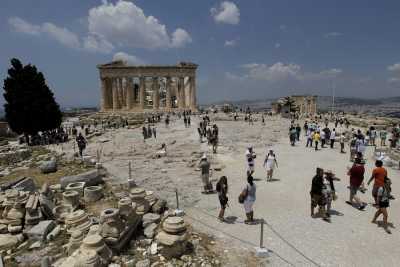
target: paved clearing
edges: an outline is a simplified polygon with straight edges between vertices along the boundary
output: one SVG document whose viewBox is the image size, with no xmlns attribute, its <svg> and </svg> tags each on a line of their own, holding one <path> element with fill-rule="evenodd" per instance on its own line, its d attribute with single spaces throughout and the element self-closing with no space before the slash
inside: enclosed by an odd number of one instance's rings
<svg viewBox="0 0 400 267">
<path fill-rule="evenodd" d="M 238 194 L 245 185 L 245 150 L 248 144 L 252 144 L 258 156 L 256 160 L 257 198 L 255 205 L 255 218 L 265 218 L 267 223 L 264 234 L 264 245 L 272 251 L 268 266 L 397 266 L 400 261 L 400 235 L 398 229 L 392 229 L 393 235 L 386 234 L 382 228 L 370 222 L 376 209 L 369 205 L 365 211 L 359 211 L 345 203 L 348 197 L 346 167 L 350 165 L 348 154 L 339 154 L 338 143 L 335 149 L 326 148 L 316 152 L 312 149 L 306 148 L 304 139 L 294 147 L 290 147 L 287 135 L 289 121 L 276 118 L 268 118 L 264 127 L 259 121 L 250 126 L 242 121 L 216 120 L 220 130 L 220 147 L 217 155 L 211 155 L 213 164 L 222 167 L 222 171 L 214 171 L 213 180 L 226 174 L 229 184 L 229 207 L 226 214 L 232 223 L 220 223 L 216 218 L 219 208 L 218 195 L 202 195 L 200 175 L 195 166 L 202 152 L 212 150 L 204 143 L 199 143 L 196 127 L 185 128 L 182 121 L 174 121 L 168 130 L 162 124 L 158 124 L 158 141 L 150 140 L 144 145 L 140 129 L 131 130 L 121 129 L 105 134 L 101 138 L 109 137 L 112 141 L 99 145 L 90 144 L 86 153 L 94 156 L 101 145 L 104 154 L 102 160 L 112 176 L 113 182 L 126 181 L 128 174 L 128 161 L 132 160 L 133 176 L 139 185 L 156 192 L 173 204 L 175 198 L 174 191 L 177 187 L 189 220 L 199 229 L 213 234 L 227 243 L 227 248 L 234 246 L 251 251 L 259 244 L 260 225 L 247 225 L 243 224 L 244 212 L 243 207 L 237 201 Z M 339 199 L 333 203 L 334 214 L 330 223 L 310 217 L 310 185 L 317 166 L 334 171 L 341 180 L 335 184 Z M 279 167 L 274 173 L 275 182 L 265 182 L 266 173 L 261 166 L 267 150 L 272 144 L 277 156 Z M 389 212 L 389 220 L 396 228 L 400 219 L 399 208 L 399 200 L 391 201 Z M 398 197 L 399 170 L 388 169 L 389 175 L 393 181 L 394 195 Z M 151 158 L 164 141 L 168 146 L 168 157 L 157 159 Z M 372 147 L 367 149 L 366 179 L 368 179 L 373 168 Z M 371 187 L 366 194 L 360 194 L 364 201 L 372 203 Z M 197 125 L 197 119 L 193 119 L 192 125 Z"/>
</svg>

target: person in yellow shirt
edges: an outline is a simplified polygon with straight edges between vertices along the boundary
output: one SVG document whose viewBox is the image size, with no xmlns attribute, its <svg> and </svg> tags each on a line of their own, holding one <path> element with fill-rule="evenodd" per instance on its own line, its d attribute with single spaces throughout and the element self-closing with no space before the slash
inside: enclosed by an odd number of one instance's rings
<svg viewBox="0 0 400 267">
<path fill-rule="evenodd" d="M 316 132 L 315 132 L 313 136 L 313 140 L 315 144 L 315 149 L 317 152 L 318 148 L 318 145 L 321 138 L 319 131 L 318 131 Z"/>
</svg>

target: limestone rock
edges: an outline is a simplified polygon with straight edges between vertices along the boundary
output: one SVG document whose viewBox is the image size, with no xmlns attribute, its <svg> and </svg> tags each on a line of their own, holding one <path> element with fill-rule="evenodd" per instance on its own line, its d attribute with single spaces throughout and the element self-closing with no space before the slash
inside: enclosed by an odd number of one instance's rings
<svg viewBox="0 0 400 267">
<path fill-rule="evenodd" d="M 85 182 L 86 187 L 87 186 L 92 186 L 97 185 L 103 183 L 102 176 L 101 172 L 97 170 L 91 170 L 77 175 L 69 176 L 65 176 L 60 178 L 61 187 L 64 188 L 69 184 L 72 183 L 81 182 Z"/>
<path fill-rule="evenodd" d="M 150 260 L 146 259 L 146 260 L 139 261 L 136 263 L 136 267 L 150 267 Z"/>
<path fill-rule="evenodd" d="M 40 223 L 36 225 L 26 232 L 26 233 L 29 238 L 29 239 L 34 240 L 44 241 L 49 233 L 55 228 L 56 224 L 53 220 L 44 220 L 46 221 L 41 221 Z"/>
<path fill-rule="evenodd" d="M 160 222 L 161 216 L 159 214 L 153 213 L 148 213 L 144 215 L 143 214 L 142 220 L 142 224 L 145 229 L 149 224 L 156 223 Z"/>
<path fill-rule="evenodd" d="M 43 161 L 39 167 L 40 171 L 44 174 L 56 172 L 57 170 L 57 163 L 55 159 L 53 159 L 49 161 Z"/>
<path fill-rule="evenodd" d="M 167 202 L 165 200 L 159 199 L 154 203 L 154 205 L 152 207 L 152 211 L 153 213 L 162 214 L 166 208 Z"/>
<path fill-rule="evenodd" d="M 19 191 L 26 191 L 33 192 L 36 190 L 36 186 L 34 181 L 32 178 L 26 177 L 24 178 L 11 187 L 13 189 L 15 189 Z"/>
<path fill-rule="evenodd" d="M 150 239 L 154 237 L 156 229 L 157 229 L 157 224 L 153 223 L 149 224 L 149 225 L 145 227 L 144 231 L 144 235 L 148 238 L 150 238 Z"/>
<path fill-rule="evenodd" d="M 18 244 L 24 241 L 24 236 L 21 234 L 16 235 L 6 234 L 0 234 L 0 250 L 6 250 L 11 249 L 17 247 Z"/>
</svg>

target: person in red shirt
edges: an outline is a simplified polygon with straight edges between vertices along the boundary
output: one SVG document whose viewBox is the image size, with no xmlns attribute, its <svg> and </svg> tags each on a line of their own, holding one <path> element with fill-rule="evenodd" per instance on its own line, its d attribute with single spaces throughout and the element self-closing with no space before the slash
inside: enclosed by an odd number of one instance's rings
<svg viewBox="0 0 400 267">
<path fill-rule="evenodd" d="M 349 169 L 348 174 L 350 177 L 350 194 L 349 201 L 345 202 L 351 205 L 355 205 L 359 208 L 358 209 L 362 210 L 366 207 L 366 203 L 362 202 L 356 195 L 358 190 L 359 190 L 364 178 L 365 169 L 361 159 L 360 158 L 356 158 L 354 163 L 352 167 Z"/>
<path fill-rule="evenodd" d="M 387 176 L 387 170 L 383 167 L 383 163 L 381 160 L 377 160 L 375 163 L 376 168 L 373 171 L 371 177 L 368 182 L 368 186 L 370 184 L 373 179 L 374 181 L 373 189 L 372 191 L 372 195 L 375 201 L 375 207 L 378 203 L 377 204 L 377 199 L 378 191 L 379 187 L 383 187 L 385 184 L 385 179 Z"/>
</svg>

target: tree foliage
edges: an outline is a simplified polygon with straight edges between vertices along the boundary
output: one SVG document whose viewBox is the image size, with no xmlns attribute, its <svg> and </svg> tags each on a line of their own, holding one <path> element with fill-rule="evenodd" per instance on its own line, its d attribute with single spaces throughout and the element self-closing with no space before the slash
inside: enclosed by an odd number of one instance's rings
<svg viewBox="0 0 400 267">
<path fill-rule="evenodd" d="M 6 101 L 4 106 L 6 115 L 5 117 L 11 129 L 18 134 L 33 135 L 41 131 L 51 130 L 59 127 L 62 120 L 62 114 L 59 107 L 54 98 L 53 94 L 47 85 L 44 77 L 42 73 L 37 71 L 36 67 L 30 64 L 23 66 L 21 62 L 17 59 L 13 58 L 11 61 L 11 67 L 8 71 L 8 76 L 4 81 L 4 97 Z"/>
</svg>

